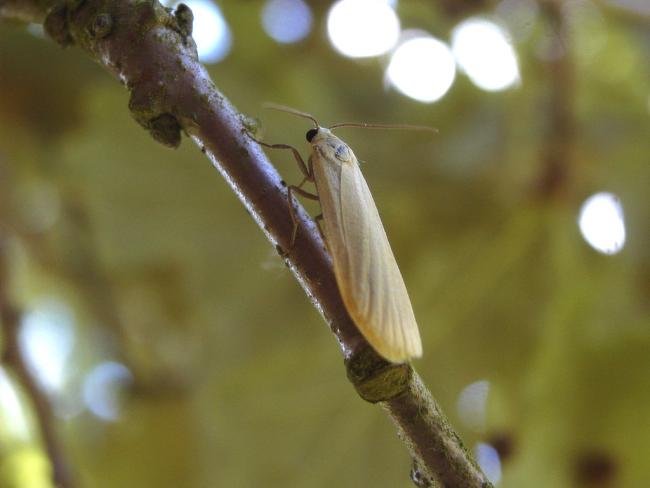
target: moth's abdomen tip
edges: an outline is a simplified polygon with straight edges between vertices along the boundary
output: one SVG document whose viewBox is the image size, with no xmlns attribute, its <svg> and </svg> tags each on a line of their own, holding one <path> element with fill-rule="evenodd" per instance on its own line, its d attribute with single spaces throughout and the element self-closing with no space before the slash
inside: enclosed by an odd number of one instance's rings
<svg viewBox="0 0 650 488">
<path fill-rule="evenodd" d="M 394 363 L 407 363 L 414 359 L 422 358 L 423 352 L 421 342 L 418 340 L 415 344 L 411 344 L 411 347 L 402 348 L 387 354 L 382 354 L 386 359 Z"/>
<path fill-rule="evenodd" d="M 381 356 L 386 360 L 392 363 L 397 364 L 402 364 L 411 362 L 411 360 L 416 359 L 422 357 L 422 350 L 421 346 L 412 350 L 396 349 L 393 350 L 384 348 L 381 351 L 376 349 L 377 353 Z"/>
</svg>

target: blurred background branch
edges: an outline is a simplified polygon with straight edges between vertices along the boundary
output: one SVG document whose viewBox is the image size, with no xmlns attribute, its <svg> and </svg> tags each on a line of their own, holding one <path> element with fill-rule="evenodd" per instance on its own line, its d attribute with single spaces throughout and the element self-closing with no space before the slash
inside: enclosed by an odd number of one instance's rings
<svg viewBox="0 0 650 488">
<path fill-rule="evenodd" d="M 546 135 L 542 142 L 541 157 L 541 169 L 536 186 L 538 194 L 544 198 L 568 195 L 572 175 L 573 165 L 572 159 L 575 131 L 574 101 L 576 94 L 574 88 L 574 64 L 570 47 L 571 37 L 563 9 L 563 1 L 545 0 L 540 2 L 540 6 L 547 23 L 549 35 L 549 41 L 545 51 L 547 84 L 549 90 L 548 99 L 543 108 L 546 113 Z"/>
<path fill-rule="evenodd" d="M 20 312 L 13 302 L 10 295 L 10 269 L 8 261 L 8 237 L 5 232 L 4 226 L 0 226 L 0 321 L 2 325 L 2 362 L 8 369 L 14 373 L 20 385 L 24 390 L 35 413 L 39 433 L 51 465 L 52 479 L 55 486 L 59 488 L 75 488 L 76 484 L 72 472 L 72 468 L 62 443 L 57 432 L 57 423 L 53 411 L 53 407 L 46 393 L 42 391 L 25 361 L 19 342 Z"/>
</svg>

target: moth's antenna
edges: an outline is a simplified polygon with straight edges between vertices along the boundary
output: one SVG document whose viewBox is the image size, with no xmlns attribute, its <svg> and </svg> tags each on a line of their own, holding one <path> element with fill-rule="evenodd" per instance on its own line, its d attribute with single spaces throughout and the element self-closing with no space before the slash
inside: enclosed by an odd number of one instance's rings
<svg viewBox="0 0 650 488">
<path fill-rule="evenodd" d="M 329 127 L 330 131 L 332 129 L 344 127 L 355 127 L 373 129 L 400 129 L 424 131 L 435 133 L 439 133 L 437 129 L 432 127 L 415 125 L 405 124 L 385 124 L 375 123 L 353 122 L 344 122 L 335 124 Z"/>
<path fill-rule="evenodd" d="M 265 108 L 288 113 L 304 118 L 306 118 L 314 122 L 316 129 L 320 126 L 317 120 L 311 115 L 307 113 L 299 111 L 290 107 L 285 106 L 267 102 L 263 104 L 264 109 Z"/>
</svg>

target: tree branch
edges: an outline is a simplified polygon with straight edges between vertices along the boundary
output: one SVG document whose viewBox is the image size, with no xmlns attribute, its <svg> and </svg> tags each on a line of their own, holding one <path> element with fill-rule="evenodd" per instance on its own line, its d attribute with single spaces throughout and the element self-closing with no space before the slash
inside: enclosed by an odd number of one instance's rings
<svg viewBox="0 0 650 488">
<path fill-rule="evenodd" d="M 420 479 L 428 479 L 445 487 L 489 487 L 489 482 L 467 453 L 458 437 L 411 366 L 390 364 L 378 356 L 361 335 L 349 316 L 340 296 L 329 257 L 314 223 L 301 207 L 297 208 L 298 237 L 294 246 L 290 246 L 292 231 L 286 186 L 259 146 L 249 137 L 242 117 L 216 88 L 205 69 L 198 61 L 191 30 L 189 9 L 180 7 L 173 14 L 155 2 L 85 0 L 54 5 L 53 1 L 39 0 L 42 8 L 49 7 L 44 23 L 47 32 L 62 45 L 76 43 L 122 82 L 131 92 L 129 107 L 135 119 L 161 143 L 175 148 L 179 143 L 181 130 L 195 141 L 232 188 L 291 270 L 336 337 L 343 352 L 348 375 L 361 397 L 373 403 L 381 402 L 396 424 L 418 467 Z M 4 5 L 20 3 L 15 0 L 4 0 Z M 0 13 L 7 9 L 0 0 Z"/>
<path fill-rule="evenodd" d="M 20 312 L 10 301 L 8 288 L 8 266 L 5 236 L 0 233 L 0 321 L 2 325 L 3 348 L 2 353 L 2 362 L 12 369 L 33 406 L 44 447 L 52 467 L 52 481 L 57 488 L 74 488 L 76 485 L 62 446 L 57 436 L 54 419 L 52 413 L 52 407 L 48 398 L 40 389 L 24 361 L 18 342 L 18 335 Z"/>
<path fill-rule="evenodd" d="M 542 0 L 540 4 L 548 25 L 550 44 L 547 48 L 547 61 L 545 65 L 548 77 L 549 97 L 546 107 L 547 126 L 542 148 L 541 161 L 541 171 L 536 182 L 537 194 L 543 198 L 550 198 L 566 194 L 571 181 L 571 156 L 575 133 L 574 97 L 575 99 L 573 62 L 569 48 L 570 35 L 562 9 L 564 3 L 560 0 Z"/>
</svg>

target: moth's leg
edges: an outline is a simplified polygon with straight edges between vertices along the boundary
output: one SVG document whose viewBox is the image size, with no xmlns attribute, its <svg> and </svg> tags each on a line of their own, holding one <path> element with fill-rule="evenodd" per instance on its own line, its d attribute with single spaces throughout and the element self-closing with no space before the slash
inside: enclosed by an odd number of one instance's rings
<svg viewBox="0 0 650 488">
<path fill-rule="evenodd" d="M 290 249 L 294 246 L 298 228 L 298 223 L 294 211 L 294 201 L 293 194 L 294 192 L 304 197 L 312 200 L 319 201 L 319 197 L 300 188 L 294 185 L 290 185 L 288 189 L 289 211 L 291 220 L 293 224 L 292 239 L 291 237 Z"/>
<path fill-rule="evenodd" d="M 253 136 L 249 134 L 250 138 L 262 146 L 272 149 L 287 149 L 291 150 L 300 170 L 304 176 L 303 182 L 297 186 L 301 187 L 305 181 L 314 181 L 312 168 L 311 163 L 306 164 L 302 158 L 298 150 L 294 147 L 290 145 L 286 144 L 270 144 L 259 140 L 254 138 Z"/>
<path fill-rule="evenodd" d="M 296 188 L 301 188 L 308 181 L 315 182 L 313 174 L 313 162 L 310 156 L 306 165 L 302 159 L 297 160 L 302 172 L 303 172 L 304 177 L 300 184 Z M 298 158 L 300 155 L 295 156 Z"/>
<path fill-rule="evenodd" d="M 292 185 L 288 186 L 289 213 L 293 226 L 292 237 L 290 247 L 293 248 L 297 233 L 298 225 L 294 210 L 293 191 L 306 198 L 318 201 L 319 197 L 302 189 L 302 187 L 307 181 L 314 182 L 313 169 L 313 165 L 311 157 L 306 164 L 297 149 L 290 145 L 286 144 L 271 144 L 258 140 L 248 133 L 250 138 L 262 146 L 272 149 L 287 149 L 291 150 L 300 170 L 303 175 L 303 179 L 299 185 Z"/>
</svg>

